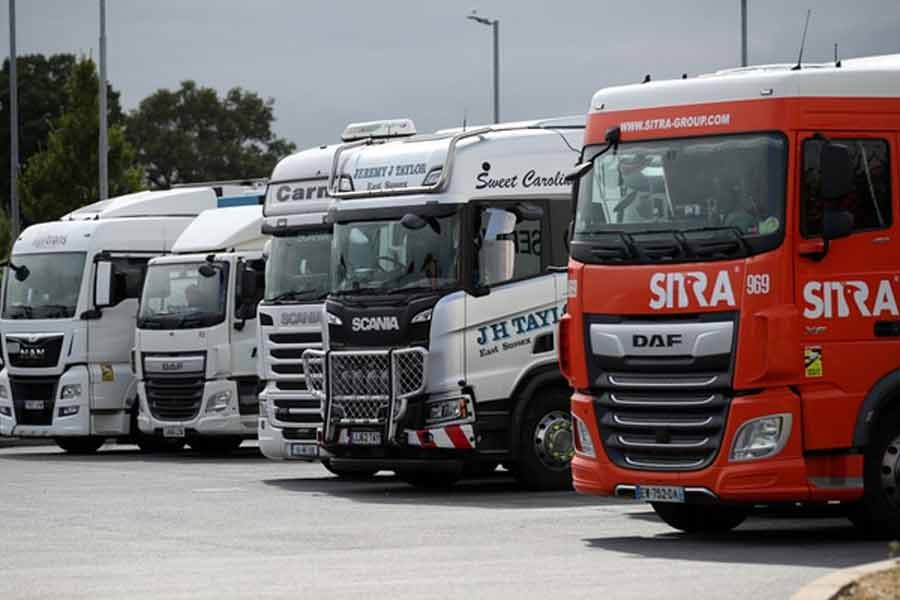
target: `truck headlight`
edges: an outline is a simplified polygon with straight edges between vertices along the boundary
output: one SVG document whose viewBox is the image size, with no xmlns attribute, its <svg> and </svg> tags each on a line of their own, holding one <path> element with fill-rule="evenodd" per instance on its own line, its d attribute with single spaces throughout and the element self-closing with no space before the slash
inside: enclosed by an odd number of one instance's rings
<svg viewBox="0 0 900 600">
<path fill-rule="evenodd" d="M 58 416 L 61 417 L 73 416 L 79 413 L 79 406 L 62 406 L 58 408 Z"/>
<path fill-rule="evenodd" d="M 782 450 L 789 439 L 792 423 L 792 416 L 788 412 L 754 419 L 743 424 L 737 431 L 730 455 L 730 461 L 741 461 L 758 459 L 773 456 Z"/>
<path fill-rule="evenodd" d="M 591 458 L 596 458 L 596 454 L 591 435 L 587 425 L 577 416 L 573 414 L 572 418 L 574 425 L 573 429 L 574 433 L 574 444 L 576 452 Z"/>
<path fill-rule="evenodd" d="M 426 406 L 426 422 L 431 423 L 466 419 L 469 415 L 469 407 L 467 397 L 459 397 L 428 403 Z"/>
<path fill-rule="evenodd" d="M 81 384 L 70 384 L 62 386 L 60 393 L 60 399 L 66 400 L 71 399 L 79 398 L 82 392 L 82 388 Z"/>
<path fill-rule="evenodd" d="M 326 321 L 328 325 L 343 326 L 342 320 L 337 316 L 332 313 L 328 312 L 326 314 Z"/>
<path fill-rule="evenodd" d="M 0 406 L 0 415 L 11 417 L 12 415 L 11 407 L 7 406 Z"/>
<path fill-rule="evenodd" d="M 414 324 L 421 323 L 429 322 L 432 317 L 433 309 L 429 308 L 420 312 L 413 316 L 410 322 Z"/>
<path fill-rule="evenodd" d="M 211 395 L 207 403 L 206 412 L 218 412 L 227 409 L 232 399 L 232 394 L 231 390 L 224 390 Z"/>
</svg>

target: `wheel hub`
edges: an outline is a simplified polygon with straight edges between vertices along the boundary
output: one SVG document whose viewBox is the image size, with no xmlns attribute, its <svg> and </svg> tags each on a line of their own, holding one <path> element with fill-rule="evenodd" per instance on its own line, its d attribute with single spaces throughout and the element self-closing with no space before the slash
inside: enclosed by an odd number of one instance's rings
<svg viewBox="0 0 900 600">
<path fill-rule="evenodd" d="M 886 499 L 893 509 L 900 509 L 900 493 L 897 492 L 900 487 L 900 435 L 888 444 L 883 453 L 881 464 L 881 487 Z"/>
<path fill-rule="evenodd" d="M 537 424 L 535 429 L 534 442 L 536 453 L 544 465 L 551 469 L 561 470 L 566 468 L 574 455 L 574 450 L 571 420 L 570 416 L 562 411 L 554 411 L 545 415 Z"/>
</svg>

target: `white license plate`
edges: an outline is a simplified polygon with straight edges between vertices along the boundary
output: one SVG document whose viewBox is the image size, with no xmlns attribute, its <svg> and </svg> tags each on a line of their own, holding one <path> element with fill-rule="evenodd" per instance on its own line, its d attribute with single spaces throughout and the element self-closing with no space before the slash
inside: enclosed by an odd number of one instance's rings
<svg viewBox="0 0 900 600">
<path fill-rule="evenodd" d="M 635 492 L 635 499 L 647 502 L 674 503 L 685 503 L 685 497 L 684 488 L 676 486 L 637 486 Z"/>
<path fill-rule="evenodd" d="M 26 410 L 30 410 L 37 411 L 44 410 L 45 406 L 44 401 L 40 400 L 26 400 L 24 404 Z"/>
<path fill-rule="evenodd" d="M 382 437 L 380 432 L 374 431 L 350 431 L 350 442 L 352 445 L 371 446 L 379 446 L 382 442 Z"/>
<path fill-rule="evenodd" d="M 294 443 L 289 445 L 289 456 L 296 458 L 314 458 L 318 456 L 319 452 L 318 446 L 311 444 L 304 444 Z"/>
<path fill-rule="evenodd" d="M 186 434 L 185 431 L 185 427 L 181 426 L 169 426 L 163 428 L 163 437 L 168 438 L 184 438 Z"/>
</svg>

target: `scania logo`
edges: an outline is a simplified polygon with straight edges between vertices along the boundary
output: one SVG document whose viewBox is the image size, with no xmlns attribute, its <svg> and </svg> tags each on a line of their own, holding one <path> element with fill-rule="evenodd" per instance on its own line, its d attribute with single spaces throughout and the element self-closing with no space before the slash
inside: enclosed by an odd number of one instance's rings
<svg viewBox="0 0 900 600">
<path fill-rule="evenodd" d="M 280 320 L 282 325 L 287 325 L 314 324 L 319 323 L 321 319 L 321 314 L 317 311 L 304 311 L 302 312 L 285 312 L 281 314 Z"/>
<path fill-rule="evenodd" d="M 164 362 L 160 365 L 163 371 L 177 371 L 183 369 L 183 363 L 181 362 L 169 361 L 171 362 Z"/>
<path fill-rule="evenodd" d="M 382 331 L 399 330 L 399 322 L 397 317 L 393 316 L 380 316 L 378 317 L 354 317 L 351 322 L 352 331 Z"/>
<path fill-rule="evenodd" d="M 679 345 L 683 342 L 683 338 L 682 334 L 652 334 L 648 335 L 640 334 L 635 334 L 632 339 L 632 343 L 635 348 L 670 348 Z"/>
</svg>

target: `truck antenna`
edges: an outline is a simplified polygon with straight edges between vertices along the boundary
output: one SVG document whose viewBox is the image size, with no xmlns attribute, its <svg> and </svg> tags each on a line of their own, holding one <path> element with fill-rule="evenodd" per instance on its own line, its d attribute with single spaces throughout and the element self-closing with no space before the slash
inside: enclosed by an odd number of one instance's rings
<svg viewBox="0 0 900 600">
<path fill-rule="evenodd" d="M 798 59 L 796 66 L 791 69 L 794 70 L 802 70 L 802 61 L 805 45 L 808 27 L 811 16 L 812 10 L 808 8 L 803 32 L 801 42 Z"/>
<path fill-rule="evenodd" d="M 834 60 L 835 66 L 836 68 L 840 68 L 842 66 L 842 62 L 839 57 L 838 47 L 838 43 L 834 43 Z"/>
<path fill-rule="evenodd" d="M 465 107 L 463 113 L 462 127 L 462 131 L 465 132 L 467 127 L 467 110 Z"/>
</svg>

